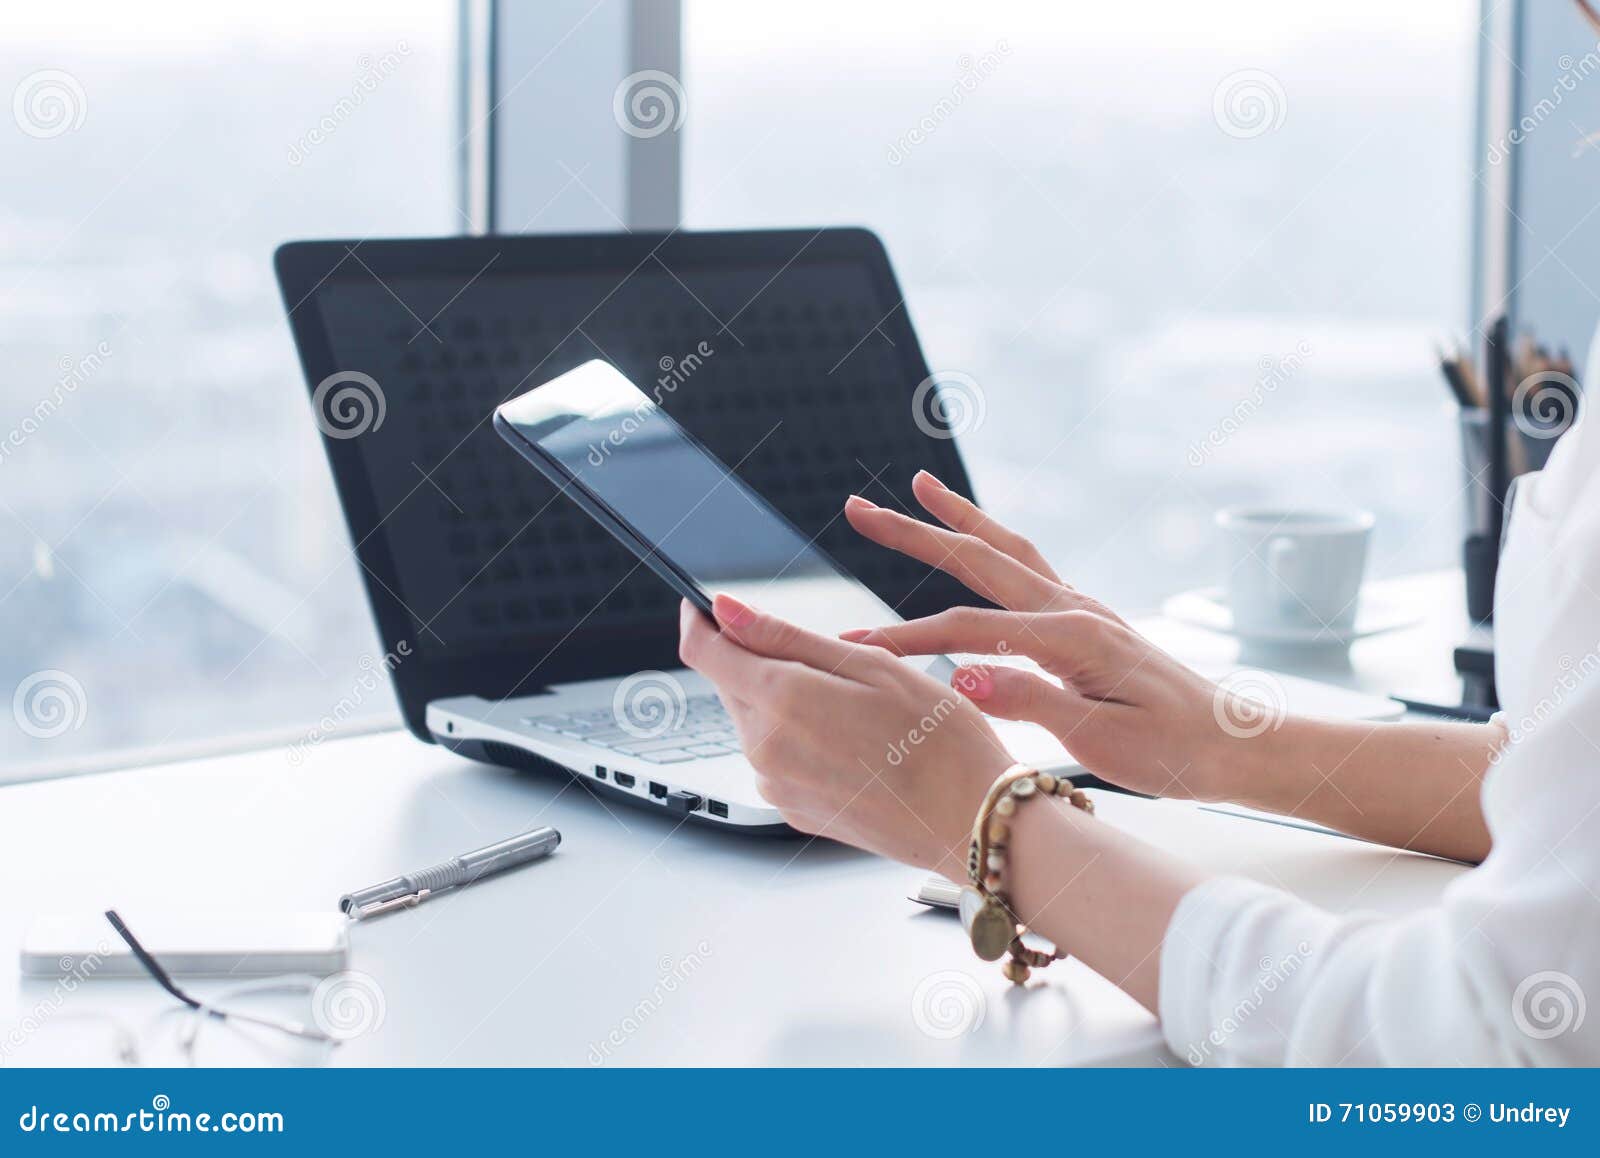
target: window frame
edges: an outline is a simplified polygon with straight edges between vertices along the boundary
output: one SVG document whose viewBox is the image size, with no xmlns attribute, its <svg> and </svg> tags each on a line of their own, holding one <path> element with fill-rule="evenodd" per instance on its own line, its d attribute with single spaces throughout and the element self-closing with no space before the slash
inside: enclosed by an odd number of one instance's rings
<svg viewBox="0 0 1600 1158">
<path fill-rule="evenodd" d="M 482 55 L 468 64 L 476 73 L 465 82 L 465 91 L 483 91 L 485 110 L 462 135 L 477 153 L 464 159 L 465 171 L 486 174 L 468 214 L 484 233 L 569 232 L 678 228 L 681 222 L 681 134 L 675 126 L 647 132 L 625 132 L 616 104 L 628 93 L 627 82 L 646 72 L 663 73 L 682 91 L 682 0 L 543 0 L 538 4 L 516 4 L 501 0 L 463 0 L 463 41 L 482 42 Z"/>
</svg>

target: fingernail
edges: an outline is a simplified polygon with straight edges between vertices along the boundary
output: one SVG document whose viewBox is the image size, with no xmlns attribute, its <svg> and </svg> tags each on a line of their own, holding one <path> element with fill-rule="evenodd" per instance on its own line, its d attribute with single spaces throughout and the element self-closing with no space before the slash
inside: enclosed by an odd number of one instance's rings
<svg viewBox="0 0 1600 1158">
<path fill-rule="evenodd" d="M 992 696 L 994 689 L 992 676 L 985 671 L 971 668 L 959 668 L 952 679 L 952 685 L 966 696 L 976 701 L 986 700 Z"/>
<path fill-rule="evenodd" d="M 846 506 L 862 510 L 870 510 L 877 509 L 875 504 L 859 495 L 852 494 L 847 499 Z"/>
<path fill-rule="evenodd" d="M 925 480 L 933 485 L 940 490 L 948 490 L 944 483 L 930 472 L 924 469 L 919 471 L 916 477 Z"/>
<path fill-rule="evenodd" d="M 723 594 L 717 594 L 714 599 L 714 610 L 719 621 L 733 627 L 743 627 L 753 622 L 757 616 L 755 611 L 733 597 Z"/>
<path fill-rule="evenodd" d="M 840 633 L 839 638 L 844 641 L 848 642 L 857 643 L 861 642 L 873 633 L 873 629 L 853 629 Z"/>
</svg>

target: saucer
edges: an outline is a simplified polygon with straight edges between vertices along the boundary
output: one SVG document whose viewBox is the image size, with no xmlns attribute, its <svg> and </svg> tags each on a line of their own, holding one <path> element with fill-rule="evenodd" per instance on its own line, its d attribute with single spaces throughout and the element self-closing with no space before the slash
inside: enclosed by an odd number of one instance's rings
<svg viewBox="0 0 1600 1158">
<path fill-rule="evenodd" d="M 1356 640 L 1414 625 L 1423 619 L 1423 611 L 1417 607 L 1369 590 L 1363 592 L 1354 624 L 1343 628 L 1327 628 L 1288 626 L 1259 628 L 1246 631 L 1236 631 L 1223 587 L 1207 587 L 1178 594 L 1166 600 L 1161 609 L 1163 615 L 1175 621 L 1255 643 L 1285 645 L 1324 644 L 1348 644 Z"/>
</svg>

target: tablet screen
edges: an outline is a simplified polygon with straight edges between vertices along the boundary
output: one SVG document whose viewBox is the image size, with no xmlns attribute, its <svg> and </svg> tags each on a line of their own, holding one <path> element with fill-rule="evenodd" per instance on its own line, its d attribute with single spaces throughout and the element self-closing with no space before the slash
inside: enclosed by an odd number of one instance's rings
<svg viewBox="0 0 1600 1158">
<path fill-rule="evenodd" d="M 737 477 L 738 463 L 724 464 L 691 437 L 659 406 L 660 399 L 640 390 L 610 364 L 595 359 L 503 405 L 497 413 L 584 490 L 600 501 L 706 594 L 724 593 L 823 635 L 899 621 L 899 616 Z M 760 441 L 745 450 L 754 454 Z"/>
</svg>

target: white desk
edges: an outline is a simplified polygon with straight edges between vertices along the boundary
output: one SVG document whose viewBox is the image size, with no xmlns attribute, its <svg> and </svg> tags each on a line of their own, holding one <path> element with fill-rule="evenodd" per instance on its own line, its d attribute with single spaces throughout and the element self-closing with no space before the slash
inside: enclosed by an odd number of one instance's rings
<svg viewBox="0 0 1600 1158">
<path fill-rule="evenodd" d="M 353 964 L 382 987 L 383 1025 L 330 1053 L 334 1064 L 955 1064 L 1170 1063 L 1152 1018 L 1076 961 L 1055 966 L 1022 991 L 973 958 L 955 919 L 907 902 L 921 874 L 824 842 L 727 837 L 641 810 L 603 806 L 574 785 L 474 764 L 395 732 L 323 744 L 297 769 L 278 750 L 0 789 L 0 1044 L 21 1024 L 6 1064 L 113 1064 L 106 1025 L 81 1015 L 109 1011 L 137 1034 L 145 1063 L 177 1063 L 175 1004 L 146 980 L 93 980 L 64 996 L 47 981 L 20 981 L 12 961 L 34 913 L 150 908 L 327 909 L 341 893 L 544 822 L 557 825 L 566 841 L 552 859 L 353 928 Z M 1331 907 L 1403 912 L 1429 903 L 1461 867 L 1348 840 L 1204 812 L 1190 805 L 1097 794 L 1102 818 L 1211 867 L 1276 883 Z M 1357 644 L 1346 684 L 1413 683 L 1436 676 L 1444 622 Z M 200 1061 L 239 1064 L 328 1057 L 224 1028 L 206 1028 L 197 1048 Z M 1194 659 L 1216 660 L 1216 643 L 1152 622 L 1146 628 Z M 962 1026 L 961 1002 L 982 1002 L 982 1024 L 952 1037 L 938 1037 L 940 1001 Z"/>
</svg>

